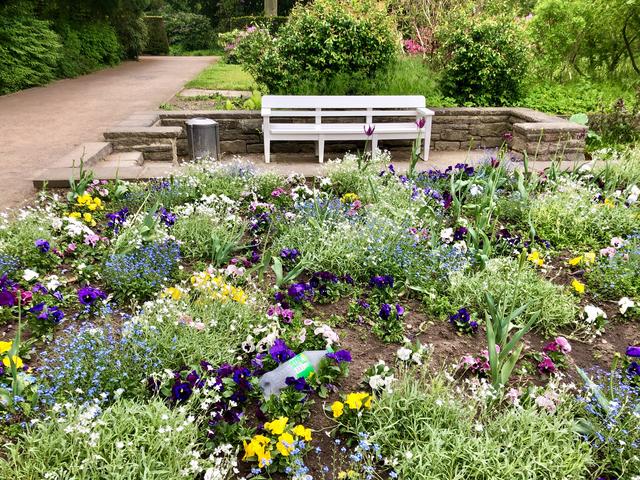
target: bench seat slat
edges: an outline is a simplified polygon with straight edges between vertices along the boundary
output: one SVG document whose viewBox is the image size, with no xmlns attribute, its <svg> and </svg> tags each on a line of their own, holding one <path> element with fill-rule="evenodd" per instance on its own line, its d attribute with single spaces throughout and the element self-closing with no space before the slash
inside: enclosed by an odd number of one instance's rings
<svg viewBox="0 0 640 480">
<path fill-rule="evenodd" d="M 290 123 L 274 123 L 270 125 L 270 132 L 275 135 L 280 134 L 300 134 L 315 133 L 319 134 L 328 133 L 353 134 L 361 134 L 365 137 L 364 130 L 366 124 L 355 123 L 339 124 L 312 124 Z M 418 129 L 414 123 L 378 123 L 375 126 L 374 136 L 377 133 L 413 133 L 417 134 Z"/>
<path fill-rule="evenodd" d="M 325 117 L 353 117 L 376 116 L 382 117 L 405 116 L 414 116 L 419 115 L 418 109 L 391 110 L 374 110 L 370 111 L 364 110 L 322 110 L 318 111 L 304 110 L 281 110 L 271 109 L 269 116 L 274 117 L 314 117 L 318 116 Z"/>
<path fill-rule="evenodd" d="M 276 109 L 281 108 L 293 109 L 298 108 L 319 108 L 334 109 L 345 108 L 349 109 L 358 108 L 370 109 L 391 108 L 418 108 L 426 106 L 424 96 L 316 96 L 289 96 L 267 95 L 262 98 L 262 106 L 268 108 Z"/>
</svg>

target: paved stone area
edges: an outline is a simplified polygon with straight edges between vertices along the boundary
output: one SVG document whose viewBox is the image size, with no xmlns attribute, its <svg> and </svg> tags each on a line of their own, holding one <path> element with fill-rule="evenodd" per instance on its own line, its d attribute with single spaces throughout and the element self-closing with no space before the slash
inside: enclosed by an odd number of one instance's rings
<svg viewBox="0 0 640 480">
<path fill-rule="evenodd" d="M 73 79 L 60 80 L 46 86 L 33 88 L 0 97 L 0 209 L 20 205 L 34 193 L 31 181 L 35 172 L 43 168 L 56 166 L 56 162 L 83 142 L 102 141 L 103 132 L 136 111 L 156 110 L 159 104 L 172 98 L 183 85 L 216 59 L 216 57 L 143 57 L 138 61 L 128 61 L 118 66 Z"/>
</svg>

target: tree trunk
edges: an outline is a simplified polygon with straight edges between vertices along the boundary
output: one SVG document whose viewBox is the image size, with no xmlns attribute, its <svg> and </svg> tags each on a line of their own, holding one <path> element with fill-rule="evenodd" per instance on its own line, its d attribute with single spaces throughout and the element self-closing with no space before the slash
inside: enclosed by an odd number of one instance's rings
<svg viewBox="0 0 640 480">
<path fill-rule="evenodd" d="M 276 16 L 277 16 L 277 0 L 264 0 L 264 10 L 265 16 L 271 17 Z"/>
</svg>

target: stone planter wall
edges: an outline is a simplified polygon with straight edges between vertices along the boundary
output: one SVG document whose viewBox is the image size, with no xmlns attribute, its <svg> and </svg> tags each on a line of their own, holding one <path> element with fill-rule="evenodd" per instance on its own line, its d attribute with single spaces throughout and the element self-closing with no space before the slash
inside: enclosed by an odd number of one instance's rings
<svg viewBox="0 0 640 480">
<path fill-rule="evenodd" d="M 431 144 L 431 150 L 462 150 L 500 147 L 506 141 L 516 154 L 534 156 L 539 160 L 550 160 L 558 155 L 571 160 L 580 160 L 584 158 L 585 127 L 562 118 L 523 108 L 446 108 L 434 110 Z M 263 143 L 261 131 L 262 121 L 259 111 L 159 111 L 134 115 L 106 133 L 105 138 L 113 142 L 116 150 L 132 149 L 144 151 L 145 159 L 158 159 L 164 155 L 168 161 L 169 151 L 162 154 L 153 152 L 162 144 L 175 143 L 175 153 L 171 151 L 172 159 L 186 157 L 188 153 L 185 125 L 187 119 L 197 117 L 211 118 L 220 124 L 220 144 L 222 152 L 236 154 L 263 153 Z M 273 153 L 314 152 L 315 146 L 313 142 L 272 142 Z M 362 148 L 362 144 L 350 143 L 326 142 L 326 152 L 342 152 Z M 411 141 L 380 141 L 380 148 L 407 147 Z M 378 123 L 399 120 L 388 117 L 376 119 Z M 336 118 L 335 121 L 364 121 L 364 119 L 353 119 Z M 140 128 L 133 128 L 136 122 L 141 123 Z"/>
</svg>

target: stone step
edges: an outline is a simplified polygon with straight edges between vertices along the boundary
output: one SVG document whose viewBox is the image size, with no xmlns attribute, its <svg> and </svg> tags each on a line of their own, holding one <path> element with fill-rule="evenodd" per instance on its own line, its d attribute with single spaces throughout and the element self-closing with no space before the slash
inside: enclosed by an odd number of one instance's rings
<svg viewBox="0 0 640 480">
<path fill-rule="evenodd" d="M 73 150 L 56 161 L 53 165 L 62 167 L 65 166 L 79 165 L 81 160 L 83 161 L 84 165 L 89 166 L 95 164 L 110 154 L 113 150 L 111 142 L 87 142 L 80 145 Z"/>
<path fill-rule="evenodd" d="M 121 152 L 116 152 L 112 153 L 103 159 L 97 166 L 110 166 L 133 167 L 142 165 L 144 161 L 143 153 L 139 151 L 123 151 Z"/>
</svg>

